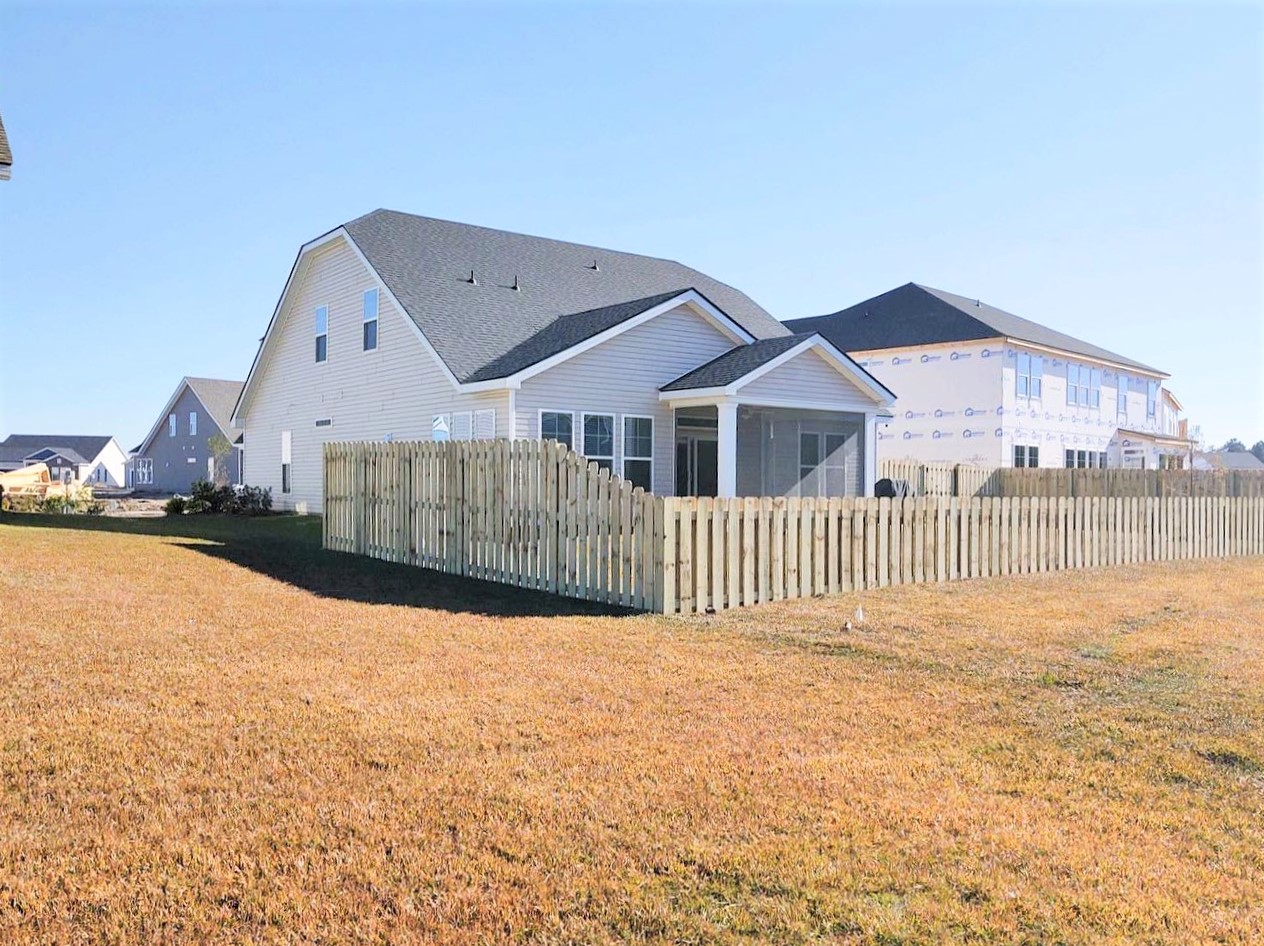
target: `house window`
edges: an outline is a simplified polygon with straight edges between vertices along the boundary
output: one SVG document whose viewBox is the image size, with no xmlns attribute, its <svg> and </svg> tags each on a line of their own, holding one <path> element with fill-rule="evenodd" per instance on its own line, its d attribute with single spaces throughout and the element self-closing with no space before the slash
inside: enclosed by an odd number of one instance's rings
<svg viewBox="0 0 1264 946">
<path fill-rule="evenodd" d="M 1157 415 L 1157 403 L 1160 384 L 1156 381 L 1149 381 L 1147 384 L 1147 419 L 1155 419 Z"/>
<path fill-rule="evenodd" d="M 452 413 L 451 440 L 472 440 L 473 420 L 472 413 L 468 411 L 463 412 Z"/>
<path fill-rule="evenodd" d="M 1089 394 L 1089 406 L 1094 409 L 1100 409 L 1100 392 L 1102 376 L 1101 370 L 1093 367 L 1090 371 Z"/>
<path fill-rule="evenodd" d="M 292 492 L 291 472 L 292 450 L 292 442 L 291 431 L 281 431 L 281 493 L 287 494 Z"/>
<path fill-rule="evenodd" d="M 1098 467 L 1104 469 L 1107 467 L 1107 453 L 1103 451 L 1098 452 Z"/>
<path fill-rule="evenodd" d="M 1013 464 L 1015 468 L 1034 468 L 1039 466 L 1039 448 L 1036 446 L 1014 445 Z"/>
<path fill-rule="evenodd" d="M 474 412 L 473 419 L 473 440 L 490 440 L 495 438 L 495 409 L 483 409 Z"/>
<path fill-rule="evenodd" d="M 1083 450 L 1079 450 L 1077 453 L 1077 467 L 1082 468 L 1087 468 L 1087 451 Z"/>
<path fill-rule="evenodd" d="M 173 438 L 177 436 L 177 415 L 173 413 L 170 414 L 168 419 L 169 433 L 169 437 Z"/>
<path fill-rule="evenodd" d="M 315 426 L 318 428 L 324 427 L 328 427 L 332 426 L 332 418 L 324 418 L 322 419 L 317 419 L 315 422 Z"/>
<path fill-rule="evenodd" d="M 1067 404 L 1073 406 L 1100 408 L 1101 371 L 1088 366 L 1067 362 Z"/>
<path fill-rule="evenodd" d="M 151 485 L 153 482 L 153 462 L 152 458 L 138 458 L 135 463 L 134 476 L 134 483 L 137 485 Z"/>
<path fill-rule="evenodd" d="M 190 436 L 196 436 L 197 434 L 198 416 L 196 411 L 189 411 L 189 432 Z"/>
<path fill-rule="evenodd" d="M 378 318 L 379 300 L 378 289 L 374 288 L 363 293 L 363 351 L 369 351 L 376 350 L 378 346 Z"/>
<path fill-rule="evenodd" d="M 614 414 L 584 414 L 582 423 L 583 441 L 583 453 L 588 460 L 597 464 L 600 468 L 613 471 L 614 447 Z"/>
<path fill-rule="evenodd" d="M 1019 352 L 1016 379 L 1016 393 L 1018 397 L 1036 399 L 1040 399 L 1042 394 L 1043 357 L 1034 355 L 1024 352 Z"/>
<path fill-rule="evenodd" d="M 315 362 L 322 363 L 327 360 L 328 326 L 328 306 L 320 306 L 315 309 Z"/>
<path fill-rule="evenodd" d="M 570 412 L 542 411 L 540 417 L 540 423 L 541 439 L 561 442 L 568 448 L 573 448 L 573 416 Z"/>
<path fill-rule="evenodd" d="M 1065 460 L 1064 464 L 1065 468 L 1070 469 L 1075 468 L 1076 462 L 1076 451 L 1068 448 L 1065 452 Z"/>
<path fill-rule="evenodd" d="M 1127 417 L 1128 378 L 1122 374 L 1118 376 L 1117 393 L 1117 416 L 1123 418 Z"/>
<path fill-rule="evenodd" d="M 446 413 L 433 415 L 432 420 L 432 440 L 438 442 L 444 442 L 451 439 L 452 425 L 452 419 L 451 415 Z"/>
<path fill-rule="evenodd" d="M 623 416 L 623 477 L 648 492 L 652 490 L 653 420 L 649 417 Z"/>
</svg>

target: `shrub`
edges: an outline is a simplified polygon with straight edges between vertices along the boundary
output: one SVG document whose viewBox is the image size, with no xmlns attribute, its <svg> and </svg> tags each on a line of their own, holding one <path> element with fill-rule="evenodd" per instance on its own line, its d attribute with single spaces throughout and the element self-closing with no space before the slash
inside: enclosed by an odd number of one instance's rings
<svg viewBox="0 0 1264 946">
<path fill-rule="evenodd" d="M 169 498 L 164 506 L 164 509 L 167 515 L 180 515 L 184 514 L 186 507 L 186 502 L 185 498 L 179 495 L 174 495 Z"/>
<path fill-rule="evenodd" d="M 266 514 L 271 511 L 272 501 L 270 488 L 240 486 L 234 492 L 234 501 L 232 511 L 237 514 L 250 516 Z"/>
<path fill-rule="evenodd" d="M 192 484 L 191 493 L 186 503 L 185 512 L 191 514 L 232 512 L 235 500 L 232 488 L 228 486 L 218 486 L 205 480 L 199 479 Z"/>
<path fill-rule="evenodd" d="M 214 513 L 253 516 L 271 513 L 272 501 L 270 489 L 246 486 L 217 486 L 204 480 L 193 482 L 189 497 L 173 496 L 167 503 L 166 510 L 169 515 Z"/>
</svg>

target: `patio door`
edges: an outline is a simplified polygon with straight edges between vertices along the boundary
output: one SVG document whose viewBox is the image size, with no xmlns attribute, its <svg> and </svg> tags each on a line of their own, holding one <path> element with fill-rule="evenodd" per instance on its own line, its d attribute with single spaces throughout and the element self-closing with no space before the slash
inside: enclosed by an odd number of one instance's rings
<svg viewBox="0 0 1264 946">
<path fill-rule="evenodd" d="M 718 441 L 715 433 L 701 432 L 678 432 L 676 446 L 676 484 L 675 495 L 715 497 L 718 491 Z"/>
</svg>

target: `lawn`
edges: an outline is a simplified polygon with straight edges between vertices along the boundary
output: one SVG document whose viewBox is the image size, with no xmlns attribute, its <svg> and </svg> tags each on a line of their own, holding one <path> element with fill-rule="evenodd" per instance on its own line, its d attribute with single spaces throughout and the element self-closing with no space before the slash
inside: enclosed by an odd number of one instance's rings
<svg viewBox="0 0 1264 946">
<path fill-rule="evenodd" d="M 0 520 L 0 942 L 441 942 L 1252 943 L 1264 930 L 1264 560 L 1169 564 L 898 589 L 760 607 L 702 619 L 634 616 L 318 550 L 318 524 L 303 519 L 111 521 L 7 516 Z M 862 599 L 867 622 L 849 632 L 842 626 Z"/>
</svg>

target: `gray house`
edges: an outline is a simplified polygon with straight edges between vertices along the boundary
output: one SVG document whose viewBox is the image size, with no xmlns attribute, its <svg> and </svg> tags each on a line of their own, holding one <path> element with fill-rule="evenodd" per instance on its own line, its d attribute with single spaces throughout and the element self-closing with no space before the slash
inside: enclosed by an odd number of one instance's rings
<svg viewBox="0 0 1264 946">
<path fill-rule="evenodd" d="M 134 450 L 129 462 L 128 485 L 139 491 L 169 493 L 188 493 L 193 482 L 200 479 L 233 483 L 241 482 L 242 432 L 231 424 L 232 411 L 244 384 L 238 381 L 185 377 L 179 384 L 144 441 Z M 216 457 L 211 440 L 221 436 L 232 448 L 225 454 Z"/>
<path fill-rule="evenodd" d="M 323 443 L 350 440 L 553 439 L 658 495 L 735 496 L 740 495 L 837 496 L 863 494 L 874 486 L 874 426 L 895 396 L 830 341 L 812 332 L 795 336 L 749 296 L 712 277 L 674 261 L 379 209 L 336 228 L 301 247 L 249 374 L 232 421 L 246 432 L 245 482 L 271 488 L 277 507 L 316 512 L 323 506 Z"/>
</svg>

